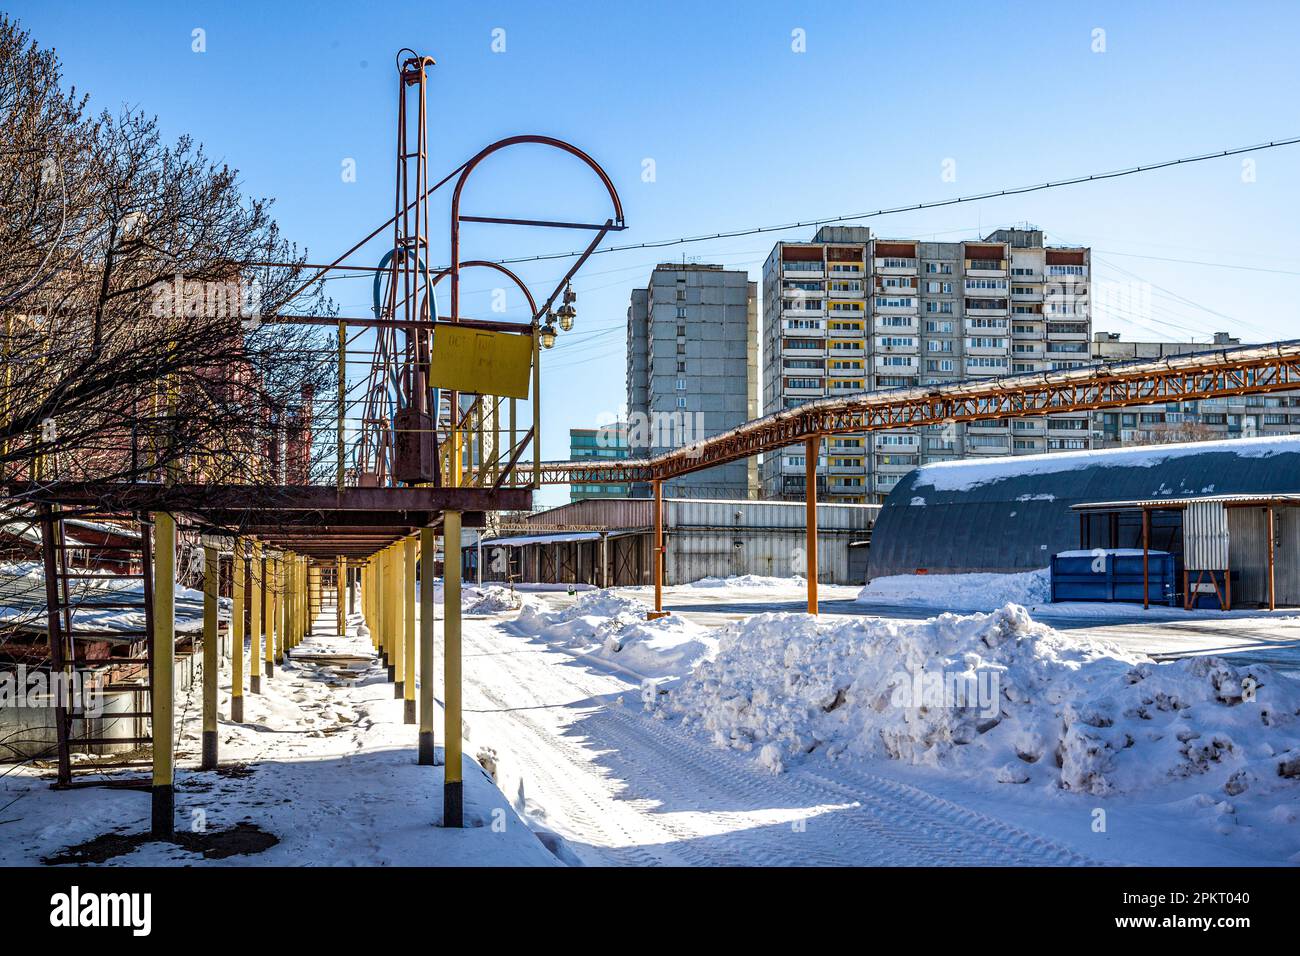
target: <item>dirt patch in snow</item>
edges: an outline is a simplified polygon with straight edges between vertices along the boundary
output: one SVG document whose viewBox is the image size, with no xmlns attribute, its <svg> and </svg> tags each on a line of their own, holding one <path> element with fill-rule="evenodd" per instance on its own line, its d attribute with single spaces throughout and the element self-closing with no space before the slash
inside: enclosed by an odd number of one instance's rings
<svg viewBox="0 0 1300 956">
<path fill-rule="evenodd" d="M 228 829 L 197 832 L 177 832 L 171 841 L 157 841 L 151 833 L 124 834 L 120 833 L 104 834 L 77 845 L 65 848 L 58 853 L 42 859 L 43 864 L 52 866 L 70 864 L 79 865 L 103 863 L 130 853 L 150 843 L 169 842 L 191 852 L 198 853 L 207 859 L 223 859 L 233 856 L 254 854 L 264 852 L 280 842 L 278 837 L 248 822 L 241 822 Z"/>
</svg>

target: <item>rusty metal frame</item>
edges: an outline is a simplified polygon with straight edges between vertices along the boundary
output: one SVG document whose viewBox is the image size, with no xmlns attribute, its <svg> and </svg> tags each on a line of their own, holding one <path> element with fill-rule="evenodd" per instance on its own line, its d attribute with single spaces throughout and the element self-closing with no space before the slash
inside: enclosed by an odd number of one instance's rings
<svg viewBox="0 0 1300 956">
<path fill-rule="evenodd" d="M 649 459 L 605 463 L 581 462 L 543 463 L 541 483 L 600 482 L 645 482 L 675 477 L 827 436 L 933 425 L 1036 416 L 1300 389 L 1300 340 L 1165 359 L 1093 366 L 989 380 L 969 380 L 931 387 L 863 393 L 855 398 L 822 400 L 745 423 L 730 431 Z"/>
</svg>

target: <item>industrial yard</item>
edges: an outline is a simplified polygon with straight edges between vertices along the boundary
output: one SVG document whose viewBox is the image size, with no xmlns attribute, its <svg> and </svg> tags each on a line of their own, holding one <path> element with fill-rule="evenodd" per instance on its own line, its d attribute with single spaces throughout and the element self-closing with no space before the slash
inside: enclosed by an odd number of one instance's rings
<svg viewBox="0 0 1300 956">
<path fill-rule="evenodd" d="M 198 935 L 369 945 L 389 927 L 493 943 L 573 917 L 588 940 L 603 916 L 627 928 L 687 906 L 712 912 L 719 868 L 734 898 L 783 902 L 746 923 L 1002 940 L 1169 928 L 1228 935 L 1287 922 L 1281 872 L 1300 865 L 1300 342 L 1293 331 L 1296 132 L 1259 92 L 1296 88 L 1296 11 L 1255 0 L 1229 17 L 1170 4 L 1044 8 L 737 5 L 479 4 L 81 4 L 11 0 L 0 14 L 0 635 L 0 868 L 19 930 L 188 941 Z M 936 900 L 956 901 L 959 918 L 934 921 Z"/>
</svg>

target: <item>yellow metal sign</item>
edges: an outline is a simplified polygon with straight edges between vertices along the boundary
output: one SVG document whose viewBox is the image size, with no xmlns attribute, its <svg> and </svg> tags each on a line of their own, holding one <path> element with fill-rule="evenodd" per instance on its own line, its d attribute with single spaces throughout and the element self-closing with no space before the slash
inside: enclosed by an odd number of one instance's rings
<svg viewBox="0 0 1300 956">
<path fill-rule="evenodd" d="M 437 388 L 454 390 L 464 393 L 500 396 L 522 399 L 528 399 L 532 354 L 532 338 L 530 333 L 511 333 L 440 324 L 435 333 L 430 366 L 430 384 Z"/>
</svg>

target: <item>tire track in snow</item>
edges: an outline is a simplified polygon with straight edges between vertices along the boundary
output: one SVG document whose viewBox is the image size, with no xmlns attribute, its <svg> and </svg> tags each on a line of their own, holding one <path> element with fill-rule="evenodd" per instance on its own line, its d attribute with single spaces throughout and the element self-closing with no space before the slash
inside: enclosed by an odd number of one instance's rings
<svg viewBox="0 0 1300 956">
<path fill-rule="evenodd" d="M 562 837 L 597 850 L 598 863 L 688 863 L 696 865 L 1079 865 L 1093 862 L 1070 848 L 914 787 L 837 763 L 823 769 L 800 766 L 776 776 L 736 753 L 711 747 L 669 723 L 598 703 L 580 708 L 575 702 L 640 690 L 618 676 L 579 664 L 561 651 L 545 649 L 486 621 L 464 632 L 478 654 L 466 669 L 466 681 L 501 711 L 492 720 L 501 739 L 491 742 L 527 770 L 539 804 Z M 481 679 L 475 670 L 494 670 L 496 679 Z M 534 714 L 562 715 L 549 723 Z"/>
</svg>

